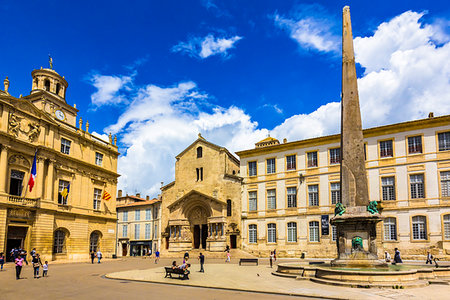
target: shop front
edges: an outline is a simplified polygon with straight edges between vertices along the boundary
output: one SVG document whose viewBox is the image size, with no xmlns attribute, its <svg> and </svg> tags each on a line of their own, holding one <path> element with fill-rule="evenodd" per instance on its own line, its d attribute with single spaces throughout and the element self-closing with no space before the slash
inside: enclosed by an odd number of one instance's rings
<svg viewBox="0 0 450 300">
<path fill-rule="evenodd" d="M 139 256 L 148 255 L 148 252 L 151 251 L 152 247 L 152 242 L 151 240 L 149 241 L 130 241 L 130 256 Z"/>
</svg>

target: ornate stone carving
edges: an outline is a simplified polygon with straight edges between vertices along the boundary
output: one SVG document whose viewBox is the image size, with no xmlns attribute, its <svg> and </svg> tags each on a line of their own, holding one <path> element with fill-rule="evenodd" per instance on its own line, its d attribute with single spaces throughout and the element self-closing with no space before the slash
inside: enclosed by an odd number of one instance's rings
<svg viewBox="0 0 450 300">
<path fill-rule="evenodd" d="M 17 155 L 13 155 L 9 158 L 8 163 L 11 164 L 19 165 L 28 168 L 30 168 L 30 163 L 24 156 L 16 154 Z"/>
<path fill-rule="evenodd" d="M 22 134 L 25 138 L 26 136 L 30 142 L 34 141 L 39 137 L 41 129 L 39 123 L 30 121 L 23 117 L 15 113 L 10 113 L 9 116 L 8 127 L 8 131 L 17 138 Z"/>
<path fill-rule="evenodd" d="M 40 130 L 40 125 L 37 123 L 29 123 L 28 126 L 29 126 L 28 137 L 29 141 L 32 142 L 33 142 L 39 137 L 41 129 Z"/>
</svg>

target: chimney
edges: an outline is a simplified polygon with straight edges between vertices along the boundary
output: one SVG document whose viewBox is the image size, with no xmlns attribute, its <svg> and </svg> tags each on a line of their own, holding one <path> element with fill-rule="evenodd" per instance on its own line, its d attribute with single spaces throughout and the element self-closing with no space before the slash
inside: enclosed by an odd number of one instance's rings
<svg viewBox="0 0 450 300">
<path fill-rule="evenodd" d="M 431 111 L 428 115 L 428 118 L 433 118 L 434 117 L 434 113 L 432 112 Z"/>
<path fill-rule="evenodd" d="M 149 195 L 147 195 L 146 198 L 147 201 L 151 200 L 150 199 Z"/>
<path fill-rule="evenodd" d="M 141 196 L 141 194 L 140 193 L 136 193 L 136 197 L 140 198 Z"/>
<path fill-rule="evenodd" d="M 122 190 L 118 190 L 118 196 L 119 198 L 122 197 Z"/>
</svg>

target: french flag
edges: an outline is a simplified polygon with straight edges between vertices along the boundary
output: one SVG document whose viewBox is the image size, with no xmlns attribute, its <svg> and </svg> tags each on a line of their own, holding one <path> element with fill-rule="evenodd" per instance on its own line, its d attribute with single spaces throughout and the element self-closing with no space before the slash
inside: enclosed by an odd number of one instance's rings
<svg viewBox="0 0 450 300">
<path fill-rule="evenodd" d="M 34 187 L 35 182 L 36 178 L 36 160 L 36 156 L 37 152 L 36 152 L 34 157 L 33 164 L 31 170 L 30 178 L 28 183 L 29 187 L 29 192 L 31 192 L 33 187 Z"/>
</svg>

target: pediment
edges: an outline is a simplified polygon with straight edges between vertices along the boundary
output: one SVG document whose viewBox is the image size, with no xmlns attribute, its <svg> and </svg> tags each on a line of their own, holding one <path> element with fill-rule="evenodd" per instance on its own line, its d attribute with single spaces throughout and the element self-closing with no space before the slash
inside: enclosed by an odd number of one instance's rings
<svg viewBox="0 0 450 300">
<path fill-rule="evenodd" d="M 169 209 L 171 210 L 181 205 L 185 202 L 187 201 L 194 196 L 198 196 L 202 198 L 206 199 L 224 206 L 226 206 L 226 203 L 218 199 L 207 195 L 203 193 L 199 192 L 195 190 L 191 190 L 191 191 L 187 193 L 178 199 L 168 206 Z"/>
</svg>

